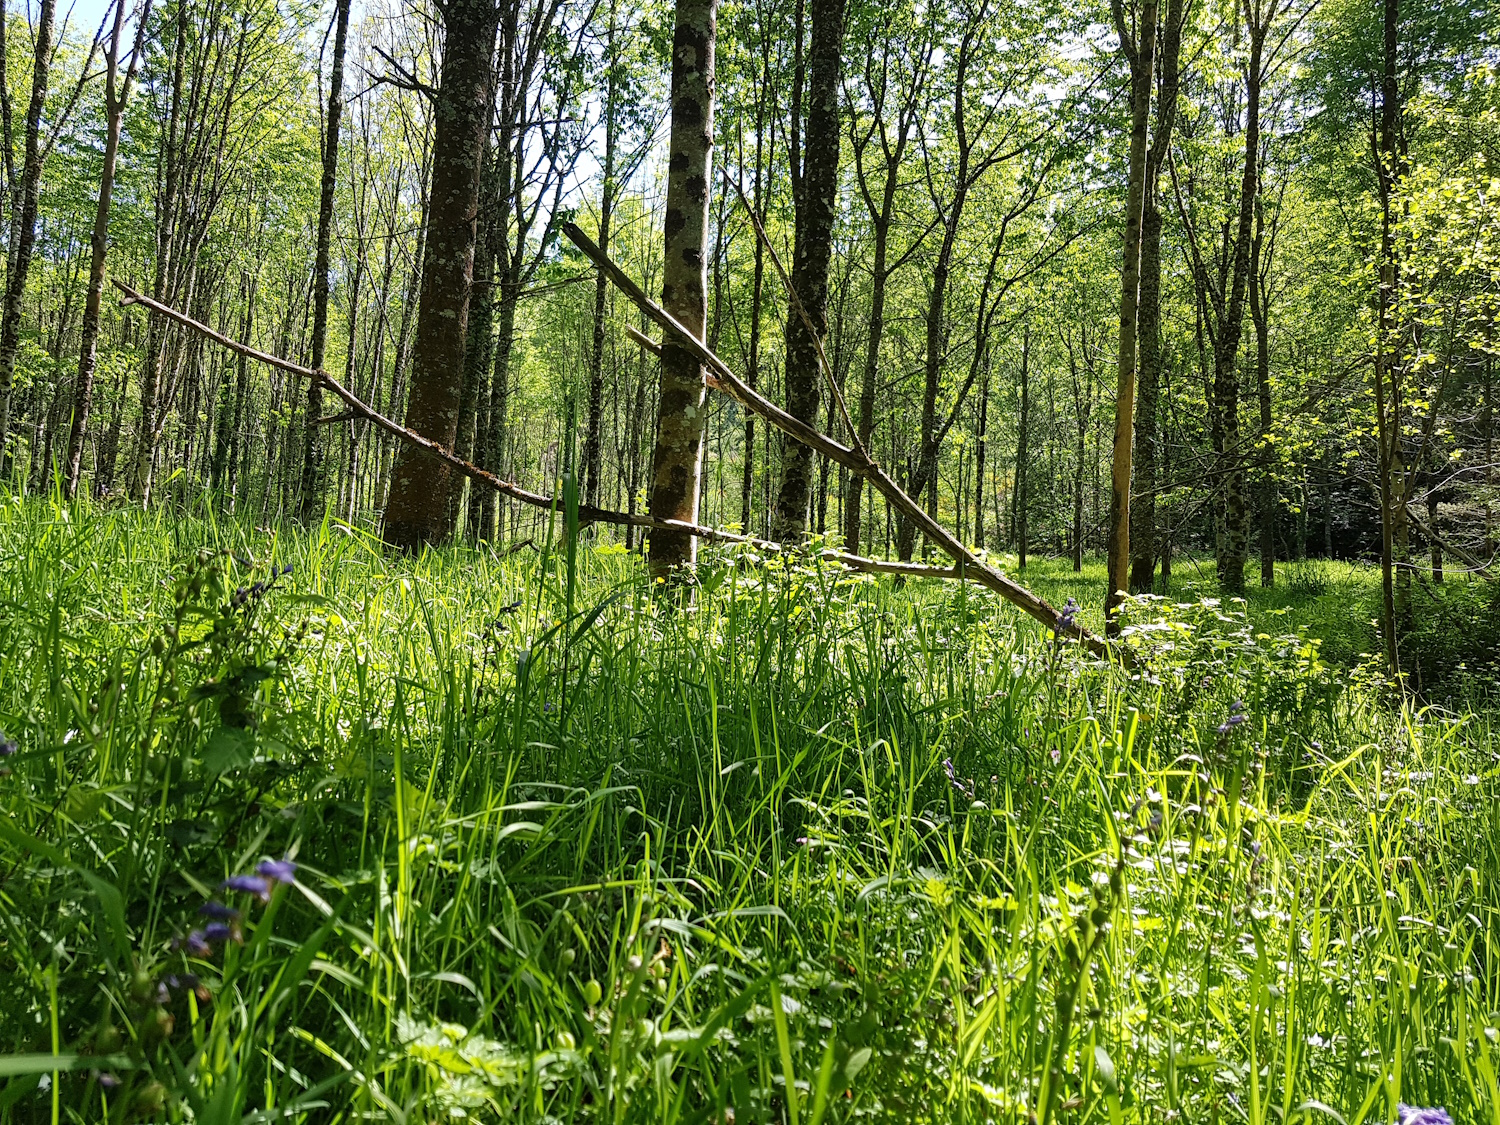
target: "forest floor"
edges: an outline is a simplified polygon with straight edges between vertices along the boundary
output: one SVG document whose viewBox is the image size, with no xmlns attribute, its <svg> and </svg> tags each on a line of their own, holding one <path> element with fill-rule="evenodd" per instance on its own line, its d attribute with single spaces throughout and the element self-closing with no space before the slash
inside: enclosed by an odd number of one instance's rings
<svg viewBox="0 0 1500 1125">
<path fill-rule="evenodd" d="M 801 562 L 762 568 L 710 553 L 690 612 L 659 604 L 619 547 L 390 557 L 363 531 L 278 529 L 14 498 L 0 504 L 0 727 L 9 735 L 0 788 L 0 1116 L 19 1121 L 440 1121 L 981 1121 L 1390 1121 L 1399 1102 L 1447 1106 L 1460 1123 L 1500 1119 L 1500 779 L 1491 709 L 1457 713 L 1404 700 L 1354 658 L 1371 645 L 1373 575 L 1345 564 L 1303 564 L 1248 604 L 1211 600 L 1211 571 L 1180 560 L 1172 597 L 1133 608 L 1134 670 L 1097 662 L 972 586 L 887 582 Z M 1056 604 L 1073 595 L 1096 620 L 1103 571 L 1046 561 L 1024 578 Z"/>
</svg>

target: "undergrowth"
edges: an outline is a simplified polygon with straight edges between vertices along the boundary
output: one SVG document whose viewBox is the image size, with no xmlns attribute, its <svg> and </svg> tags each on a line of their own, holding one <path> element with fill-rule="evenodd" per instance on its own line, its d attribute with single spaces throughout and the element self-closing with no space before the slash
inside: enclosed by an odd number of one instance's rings
<svg viewBox="0 0 1500 1125">
<path fill-rule="evenodd" d="M 1500 828 L 1490 720 L 1406 705 L 1375 678 L 1331 667 L 1309 636 L 1213 599 L 1143 599 L 1132 607 L 1133 667 L 1098 663 L 970 585 L 891 584 L 812 563 L 707 555 L 689 609 L 645 586 L 634 558 L 611 546 L 497 555 L 460 549 L 391 558 L 365 533 L 331 524 L 306 532 L 15 499 L 0 506 L 0 726 L 13 742 L 0 783 L 0 1110 L 9 1120 L 108 1121 L 822 1121 L 1390 1121 L 1399 1102 L 1447 1105 L 1460 1122 L 1498 1119 Z"/>
</svg>

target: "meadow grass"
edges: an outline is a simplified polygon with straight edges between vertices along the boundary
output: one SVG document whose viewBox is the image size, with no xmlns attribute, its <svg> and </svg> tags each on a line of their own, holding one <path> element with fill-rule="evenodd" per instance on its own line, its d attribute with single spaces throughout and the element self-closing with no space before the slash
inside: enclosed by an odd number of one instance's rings
<svg viewBox="0 0 1500 1125">
<path fill-rule="evenodd" d="M 797 559 L 758 565 L 731 552 L 706 555 L 690 610 L 652 592 L 631 555 L 562 539 L 506 556 L 458 548 L 393 558 L 366 532 L 327 524 L 311 531 L 14 498 L 0 505 L 0 726 L 16 743 L 0 782 L 0 1113 L 6 1120 L 791 1122 L 878 1121 L 1390 1121 L 1399 1103 L 1445 1104 L 1460 1122 L 1500 1120 L 1500 827 L 1491 718 L 1414 707 L 1367 674 L 1330 665 L 1294 621 L 1339 619 L 1337 584 L 1241 606 L 1180 596 L 1133 606 L 1135 667 L 1098 663 L 972 586 L 880 582 Z M 1101 575 L 1045 564 L 1026 577 L 1053 601 L 1076 595 L 1096 625 Z"/>
</svg>

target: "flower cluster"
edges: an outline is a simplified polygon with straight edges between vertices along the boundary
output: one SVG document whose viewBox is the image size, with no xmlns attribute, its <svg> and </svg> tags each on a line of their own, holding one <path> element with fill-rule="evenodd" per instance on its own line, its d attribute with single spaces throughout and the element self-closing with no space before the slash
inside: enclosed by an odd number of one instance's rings
<svg viewBox="0 0 1500 1125">
<path fill-rule="evenodd" d="M 241 911 L 212 899 L 199 908 L 199 915 L 209 921 L 200 929 L 195 929 L 174 943 L 174 948 L 182 948 L 194 956 L 206 958 L 212 954 L 214 945 L 230 941 L 239 942 L 243 939 L 240 928 Z M 263 903 L 269 902 L 274 885 L 295 883 L 296 864 L 290 860 L 263 860 L 256 868 L 254 874 L 232 876 L 221 883 L 220 888 L 251 895 Z"/>
<path fill-rule="evenodd" d="M 952 788 L 960 795 L 970 800 L 975 798 L 975 788 L 972 779 L 963 779 L 959 777 L 953 764 L 951 758 L 944 758 L 942 765 Z"/>
<path fill-rule="evenodd" d="M 1237 699 L 1231 704 L 1229 717 L 1217 728 L 1219 734 L 1224 735 L 1228 734 L 1235 728 L 1247 723 L 1249 719 L 1245 711 L 1245 705 L 1242 701 Z"/>
<path fill-rule="evenodd" d="M 1452 1118 L 1443 1107 L 1419 1107 L 1400 1104 L 1398 1108 L 1398 1125 L 1453 1125 Z"/>
<path fill-rule="evenodd" d="M 259 598 L 267 592 L 279 578 L 290 574 L 292 570 L 292 565 L 288 564 L 284 567 L 279 569 L 273 568 L 268 578 L 255 583 L 248 587 L 240 587 L 236 589 L 231 599 L 231 607 L 239 608 Z"/>
<path fill-rule="evenodd" d="M 1077 629 L 1076 617 L 1080 607 L 1074 598 L 1069 597 L 1062 611 L 1058 616 L 1057 627 L 1055 631 L 1059 635 L 1072 632 Z"/>
</svg>

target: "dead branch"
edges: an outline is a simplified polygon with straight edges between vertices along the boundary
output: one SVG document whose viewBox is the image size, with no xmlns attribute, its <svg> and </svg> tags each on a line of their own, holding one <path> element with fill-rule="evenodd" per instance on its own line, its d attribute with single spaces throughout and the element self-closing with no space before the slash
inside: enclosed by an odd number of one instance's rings
<svg viewBox="0 0 1500 1125">
<path fill-rule="evenodd" d="M 1060 615 L 1041 599 L 984 563 L 914 502 L 877 465 L 781 410 L 744 385 L 725 364 L 659 308 L 571 223 L 564 230 L 658 325 L 689 343 L 688 350 L 713 371 L 708 381 L 787 433 L 864 476 L 953 557 L 958 565 L 948 568 L 875 560 L 839 551 L 821 551 L 821 557 L 856 571 L 953 580 L 971 580 L 992 590 L 1051 629 L 1059 629 Z M 111 281 L 124 295 L 121 306 L 142 305 L 234 352 L 326 388 L 349 407 L 348 417 L 363 418 L 399 439 L 417 447 L 477 483 L 520 502 L 543 509 L 562 504 L 558 497 L 532 492 L 456 456 L 449 449 L 379 413 L 325 371 L 307 368 L 243 343 L 137 291 L 115 278 Z M 578 509 L 580 525 L 606 523 L 690 534 L 706 540 L 744 544 L 769 553 L 783 552 L 782 544 L 691 523 L 582 505 Z M 1099 656 L 1110 652 L 1103 641 L 1077 624 L 1069 632 Z M 644 346 L 659 351 L 659 345 L 632 329 L 631 336 Z"/>
<path fill-rule="evenodd" d="M 1408 517 L 1423 536 L 1463 563 L 1468 568 L 1468 572 L 1477 574 L 1487 581 L 1496 581 L 1496 576 L 1490 572 L 1496 560 L 1493 558 L 1486 561 L 1440 536 L 1436 531 L 1411 504 L 1406 504 L 1406 510 Z"/>
<path fill-rule="evenodd" d="M 633 326 L 627 325 L 625 329 L 627 336 L 648 352 L 659 357 L 661 353 L 661 345 Z"/>
<path fill-rule="evenodd" d="M 1052 630 L 1058 628 L 1062 616 L 1044 600 L 987 564 L 917 503 L 867 454 L 844 445 L 770 402 L 747 385 L 719 357 L 656 303 L 575 224 L 567 223 L 562 231 L 636 306 L 706 368 L 706 383 L 735 399 L 740 405 L 766 419 L 771 425 L 864 478 L 957 563 L 957 577 L 967 578 L 987 587 Z M 1109 655 L 1110 649 L 1103 640 L 1077 624 L 1069 632 L 1098 655 Z"/>
</svg>

